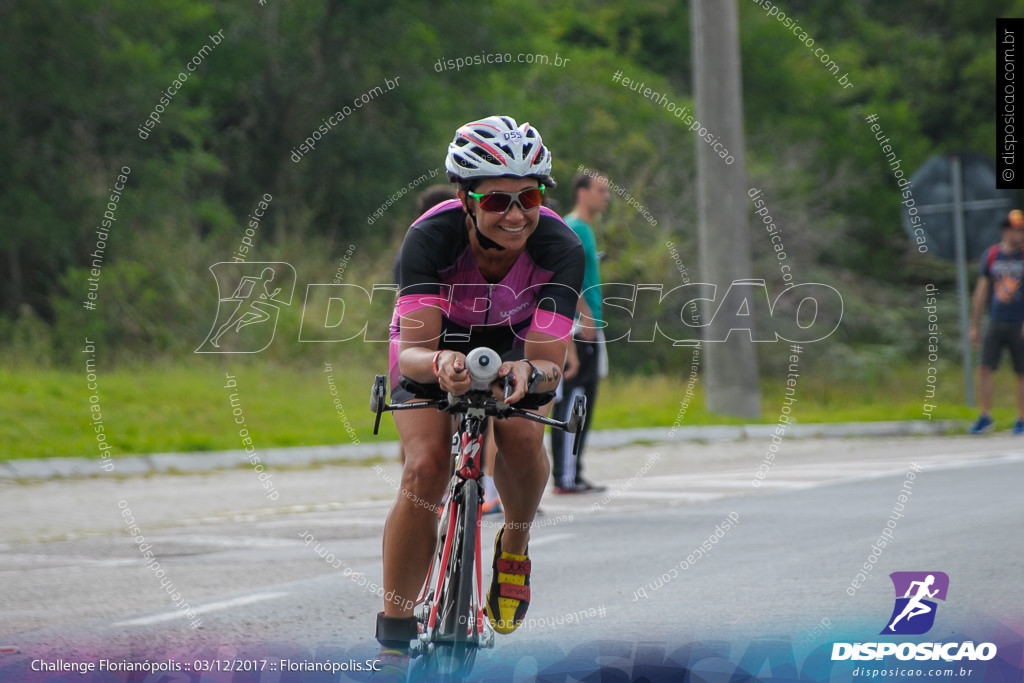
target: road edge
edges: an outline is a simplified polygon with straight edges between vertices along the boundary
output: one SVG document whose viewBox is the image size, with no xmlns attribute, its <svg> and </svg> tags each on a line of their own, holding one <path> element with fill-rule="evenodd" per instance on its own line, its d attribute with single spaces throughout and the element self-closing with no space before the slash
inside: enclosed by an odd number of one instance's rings
<svg viewBox="0 0 1024 683">
<path fill-rule="evenodd" d="M 101 476 L 141 476 L 166 473 L 199 473 L 253 465 L 252 455 L 243 450 L 189 453 L 167 453 L 121 456 L 104 463 L 98 459 L 79 457 L 59 457 L 38 459 L 0 460 L 0 479 L 28 479 L 83 478 Z M 639 443 L 704 442 L 768 439 L 775 431 L 777 425 L 767 424 L 643 428 L 593 431 L 588 436 L 588 447 L 593 448 L 613 448 Z M 942 435 L 964 430 L 966 423 L 960 420 L 914 421 L 804 424 L 790 424 L 785 431 L 786 438 L 832 438 Z M 260 449 L 255 455 L 267 467 L 299 467 L 348 461 L 362 461 L 395 457 L 399 450 L 397 441 L 382 441 L 371 443 Z"/>
</svg>

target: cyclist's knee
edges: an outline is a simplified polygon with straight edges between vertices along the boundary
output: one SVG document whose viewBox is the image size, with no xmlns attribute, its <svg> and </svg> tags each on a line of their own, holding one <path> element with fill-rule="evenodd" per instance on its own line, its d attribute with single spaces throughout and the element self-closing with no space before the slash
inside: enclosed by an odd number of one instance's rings
<svg viewBox="0 0 1024 683">
<path fill-rule="evenodd" d="M 523 459 L 529 459 L 543 455 L 547 458 L 543 447 L 543 428 L 539 425 L 532 424 L 526 425 L 516 424 L 517 429 L 496 430 L 495 437 L 501 456 L 512 461 Z"/>
<path fill-rule="evenodd" d="M 443 492 L 450 473 L 450 447 L 447 443 L 441 447 L 432 446 L 424 448 L 406 448 L 406 461 L 403 469 L 402 484 L 403 490 L 436 504 L 435 498 L 439 499 Z"/>
</svg>

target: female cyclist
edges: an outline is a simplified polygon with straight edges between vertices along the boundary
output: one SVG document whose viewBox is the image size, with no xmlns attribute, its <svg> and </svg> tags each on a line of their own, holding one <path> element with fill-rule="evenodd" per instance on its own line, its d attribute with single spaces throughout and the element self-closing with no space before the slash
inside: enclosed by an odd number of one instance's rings
<svg viewBox="0 0 1024 683">
<path fill-rule="evenodd" d="M 413 222 L 401 249 L 400 292 L 393 319 L 390 352 L 392 403 L 412 400 L 416 395 L 399 384 L 399 376 L 458 395 L 470 389 L 465 353 L 478 346 L 488 346 L 503 356 L 498 378 L 512 375 L 515 389 L 507 401 L 515 404 L 527 394 L 553 391 L 559 383 L 585 266 L 581 242 L 557 214 L 541 206 L 545 187 L 553 187 L 551 155 L 536 129 L 506 116 L 494 116 L 460 126 L 449 146 L 445 164 L 449 179 L 458 185 L 457 198 L 437 205 Z M 376 634 L 385 663 L 401 667 L 408 662 L 408 645 L 418 632 L 412 608 L 425 579 L 436 544 L 437 510 L 450 474 L 452 424 L 448 414 L 425 410 L 392 413 L 406 454 L 400 491 L 389 514 L 383 536 L 384 611 L 378 614 Z M 529 532 L 550 470 L 543 444 L 543 425 L 492 420 L 499 453 L 493 474 L 505 512 L 505 524 L 495 539 L 493 574 L 487 597 L 487 614 L 499 633 L 511 633 L 523 619 L 530 600 Z M 537 411 L 547 415 L 551 403 Z"/>
</svg>

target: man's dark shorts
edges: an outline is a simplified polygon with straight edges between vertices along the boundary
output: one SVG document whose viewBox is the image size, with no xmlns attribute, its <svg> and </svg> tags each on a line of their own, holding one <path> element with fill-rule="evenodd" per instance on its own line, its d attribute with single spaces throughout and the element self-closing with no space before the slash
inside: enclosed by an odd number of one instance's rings
<svg viewBox="0 0 1024 683">
<path fill-rule="evenodd" d="M 986 330 L 982 348 L 981 365 L 996 371 L 999 365 L 1004 347 L 1009 348 L 1015 374 L 1024 375 L 1024 335 L 1022 335 L 1023 322 L 996 320 L 990 320 Z"/>
</svg>

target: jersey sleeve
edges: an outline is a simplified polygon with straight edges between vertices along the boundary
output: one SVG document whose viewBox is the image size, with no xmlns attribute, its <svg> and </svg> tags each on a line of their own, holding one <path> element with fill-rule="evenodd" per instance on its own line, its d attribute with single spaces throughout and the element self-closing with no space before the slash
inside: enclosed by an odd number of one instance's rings
<svg viewBox="0 0 1024 683">
<path fill-rule="evenodd" d="M 403 316 L 424 307 L 431 306 L 439 307 L 447 315 L 450 307 L 449 292 L 450 287 L 441 283 L 439 273 L 442 267 L 441 262 L 446 251 L 442 232 L 430 228 L 430 223 L 416 223 L 408 232 L 401 248 L 399 275 L 399 284 L 400 288 L 397 306 L 398 315 Z"/>
</svg>

